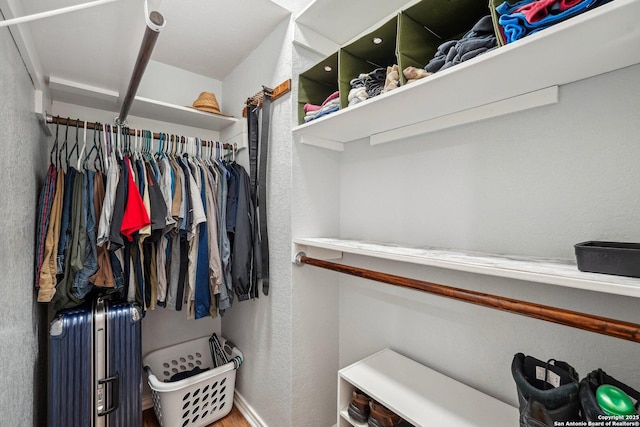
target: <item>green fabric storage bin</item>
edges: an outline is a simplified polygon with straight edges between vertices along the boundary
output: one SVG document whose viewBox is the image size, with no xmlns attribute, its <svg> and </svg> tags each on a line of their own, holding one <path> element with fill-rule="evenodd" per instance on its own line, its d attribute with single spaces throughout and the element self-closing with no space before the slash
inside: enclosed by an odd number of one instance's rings
<svg viewBox="0 0 640 427">
<path fill-rule="evenodd" d="M 506 0 L 489 0 L 489 7 L 492 18 L 492 21 L 497 41 L 499 47 L 506 45 L 506 39 L 503 33 L 500 25 L 498 21 L 499 17 L 498 13 L 496 12 L 496 8 Z M 510 4 L 514 4 L 517 0 L 507 2 Z"/>
<path fill-rule="evenodd" d="M 298 89 L 298 123 L 301 124 L 305 123 L 304 118 L 305 117 L 304 106 L 307 103 L 319 105 L 331 94 L 338 90 L 338 51 L 336 53 L 326 58 L 308 70 L 299 75 Z M 330 71 L 325 70 L 325 66 L 331 68 Z"/>
<path fill-rule="evenodd" d="M 361 37 L 350 44 L 343 47 L 339 50 L 338 63 L 339 88 L 340 92 L 341 108 L 346 108 L 348 105 L 348 96 L 351 89 L 350 81 L 355 78 L 364 73 L 368 73 L 379 67 L 387 67 L 398 63 L 396 55 L 397 35 L 397 28 L 398 18 L 395 16 L 377 29 Z M 382 39 L 382 43 L 376 44 L 373 42 L 374 37 Z"/>
<path fill-rule="evenodd" d="M 406 67 L 411 66 L 422 68 L 433 58 L 439 45 L 449 40 L 459 39 L 473 27 L 480 18 L 490 13 L 485 0 L 424 0 L 404 10 L 399 14 L 397 55 L 401 73 Z M 402 74 L 401 79 L 402 84 L 407 82 Z"/>
<path fill-rule="evenodd" d="M 398 64 L 402 85 L 407 82 L 402 72 L 408 66 L 423 68 L 434 56 L 439 46 L 446 41 L 459 39 L 465 34 L 483 17 L 491 13 L 495 14 L 495 5 L 505 0 L 490 0 L 489 7 L 486 0 L 423 0 L 403 10 L 376 29 L 360 37 L 351 43 L 340 48 L 338 52 L 313 67 L 299 76 L 298 116 L 299 125 L 304 123 L 304 112 L 303 107 L 305 103 L 320 104 L 333 92 L 340 90 L 340 108 L 348 108 L 348 96 L 351 89 L 350 81 L 361 74 L 370 72 L 377 68 Z M 324 71 L 325 64 L 333 68 L 331 72 Z M 382 42 L 378 44 L 373 43 L 374 38 L 380 38 Z"/>
</svg>

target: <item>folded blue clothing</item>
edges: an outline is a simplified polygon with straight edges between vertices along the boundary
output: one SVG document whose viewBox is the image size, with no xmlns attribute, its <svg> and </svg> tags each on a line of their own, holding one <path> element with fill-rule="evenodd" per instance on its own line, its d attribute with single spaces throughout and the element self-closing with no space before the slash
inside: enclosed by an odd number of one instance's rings
<svg viewBox="0 0 640 427">
<path fill-rule="evenodd" d="M 305 117 L 305 122 L 309 122 L 310 121 L 315 120 L 323 116 L 327 115 L 340 109 L 340 105 L 334 105 L 334 106 L 325 110 L 320 111 L 315 115 L 307 120 L 307 117 Z"/>
<path fill-rule="evenodd" d="M 507 44 L 515 41 L 577 15 L 582 13 L 587 10 L 605 3 L 610 0 L 584 0 L 565 10 L 557 13 L 551 13 L 538 21 L 532 23 L 527 21 L 526 16 L 522 13 L 515 11 L 524 5 L 531 3 L 531 0 L 523 0 L 517 3 L 513 4 L 505 2 L 496 7 L 496 12 L 500 15 L 498 21 L 500 25 L 503 29 Z"/>
<path fill-rule="evenodd" d="M 442 43 L 438 48 L 434 56 L 424 68 L 427 71 L 433 73 L 443 70 L 479 55 L 497 47 L 497 42 L 490 14 L 479 20 L 460 40 L 453 40 Z"/>
</svg>

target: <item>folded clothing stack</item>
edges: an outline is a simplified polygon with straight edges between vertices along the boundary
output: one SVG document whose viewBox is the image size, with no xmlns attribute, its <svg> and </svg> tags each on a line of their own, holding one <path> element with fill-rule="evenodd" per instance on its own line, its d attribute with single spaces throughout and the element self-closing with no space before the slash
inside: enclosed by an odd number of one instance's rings
<svg viewBox="0 0 640 427">
<path fill-rule="evenodd" d="M 611 0 L 523 0 L 513 4 L 506 1 L 495 8 L 498 16 L 498 22 L 505 40 L 507 44 L 539 31 L 598 6 L 606 3 Z"/>
<path fill-rule="evenodd" d="M 434 56 L 425 67 L 426 72 L 434 73 L 448 68 L 452 66 L 470 59 L 491 50 L 497 46 L 497 42 L 491 16 L 487 15 L 479 20 L 470 31 L 465 34 L 460 40 L 453 40 L 445 42 L 439 46 Z"/>
<path fill-rule="evenodd" d="M 402 71 L 406 79 L 407 79 L 406 84 L 409 84 L 428 76 L 433 73 L 428 72 L 424 69 L 420 68 L 417 68 L 413 66 L 408 66 Z"/>
<path fill-rule="evenodd" d="M 303 106 L 305 113 L 304 121 L 307 122 L 318 118 L 339 110 L 340 106 L 339 91 L 336 91 L 326 98 L 321 105 L 316 105 L 308 103 Z"/>
<path fill-rule="evenodd" d="M 385 83 L 387 76 L 387 68 L 381 67 L 367 73 L 363 73 L 350 81 L 351 88 L 348 98 L 350 106 L 369 98 L 374 97 L 380 94 L 384 91 Z"/>
</svg>

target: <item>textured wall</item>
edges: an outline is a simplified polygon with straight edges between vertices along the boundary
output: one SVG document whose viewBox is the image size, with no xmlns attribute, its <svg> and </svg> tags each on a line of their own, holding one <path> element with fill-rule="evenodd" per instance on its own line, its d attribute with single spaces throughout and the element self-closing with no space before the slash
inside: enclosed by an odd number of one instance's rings
<svg viewBox="0 0 640 427">
<path fill-rule="evenodd" d="M 293 266 L 293 281 L 293 379 L 292 383 L 293 397 L 293 426 L 323 427 L 335 424 L 336 418 L 339 320 L 338 316 L 339 298 L 338 276 L 330 272 L 310 267 Z M 294 140 L 292 152 L 292 202 L 291 231 L 292 237 L 335 236 L 339 234 L 340 196 L 340 163 L 341 153 L 301 144 Z M 298 75 L 324 58 L 317 57 L 305 48 L 294 46 L 294 110 L 297 111 Z M 294 111 L 292 119 L 297 126 L 297 116 Z"/>
<path fill-rule="evenodd" d="M 270 294 L 264 297 L 261 289 L 259 299 L 235 303 L 222 319 L 222 331 L 224 336 L 232 340 L 243 351 L 245 362 L 238 372 L 236 388 L 268 426 L 290 426 L 292 397 L 291 382 L 292 370 L 291 271 L 290 255 L 291 169 L 291 95 L 286 95 L 272 104 L 267 180 L 267 199 L 270 257 Z M 223 91 L 226 107 L 232 114 L 239 114 L 246 99 L 260 90 L 262 85 L 276 85 L 291 77 L 291 46 L 289 22 L 285 21 L 272 32 L 248 58 L 223 81 Z M 242 150 L 238 162 L 248 168 L 248 150 Z"/>
<path fill-rule="evenodd" d="M 2 148 L 0 159 L 0 178 L 3 188 L 0 192 L 0 237 L 0 292 L 3 297 L 3 306 L 0 312 L 0 426 L 15 426 L 44 425 L 46 404 L 46 346 L 39 352 L 38 339 L 46 343 L 47 331 L 46 307 L 36 305 L 33 287 L 33 263 L 36 203 L 39 190 L 47 165 L 46 139 L 33 112 L 34 92 L 32 83 L 8 29 L 4 28 L 0 31 L 0 144 Z"/>
<path fill-rule="evenodd" d="M 640 108 L 639 65 L 561 87 L 559 104 L 374 147 L 360 141 L 347 146 L 342 159 L 341 235 L 356 238 L 483 251 L 574 259 L 573 244 L 587 240 L 640 241 L 640 200 L 637 193 L 640 180 L 637 112 Z M 521 351 L 542 359 L 557 358 L 573 364 L 582 376 L 599 367 L 637 389 L 640 385 L 640 374 L 637 368 L 640 348 L 637 344 L 540 321 L 343 276 L 340 299 L 340 363 L 341 367 L 387 346 L 515 405 L 515 389 L 509 368 L 514 353 Z M 346 261 L 392 273 L 640 323 L 636 299 L 553 286 L 365 259 L 353 256 Z"/>
</svg>

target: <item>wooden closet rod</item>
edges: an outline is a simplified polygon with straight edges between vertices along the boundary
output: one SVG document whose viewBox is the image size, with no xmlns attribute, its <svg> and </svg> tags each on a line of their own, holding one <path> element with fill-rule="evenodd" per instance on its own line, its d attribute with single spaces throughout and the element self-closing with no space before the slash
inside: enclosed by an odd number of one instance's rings
<svg viewBox="0 0 640 427">
<path fill-rule="evenodd" d="M 296 265 L 306 264 L 354 276 L 402 287 L 409 288 L 482 306 L 496 309 L 597 333 L 640 343 L 640 325 L 628 322 L 524 301 L 468 290 L 438 284 L 336 263 L 307 257 L 304 253 L 299 253 L 296 258 Z"/>
<path fill-rule="evenodd" d="M 158 11 L 153 11 L 148 16 L 148 20 L 143 39 L 139 50 L 137 59 L 132 74 L 126 94 L 122 104 L 119 116 L 115 119 L 117 124 L 122 125 L 126 123 L 126 119 L 129 113 L 130 108 L 134 99 L 158 37 L 160 28 L 164 25 L 164 17 Z"/>
<path fill-rule="evenodd" d="M 59 117 L 55 117 L 47 114 L 46 117 L 46 122 L 50 124 L 55 124 L 72 127 L 84 128 L 85 122 L 80 120 L 71 119 Z M 87 129 L 94 130 L 96 123 L 98 126 L 97 130 L 103 130 L 103 125 L 100 123 L 87 122 Z M 135 136 L 136 129 L 131 128 L 127 131 L 130 136 Z M 222 144 L 223 148 L 228 149 L 234 149 L 235 147 L 230 144 Z M 153 139 L 158 140 L 160 139 L 160 133 L 152 133 Z M 172 135 L 169 133 L 163 133 L 166 135 Z M 211 140 L 201 139 L 203 141 L 209 141 Z M 183 138 L 182 136 L 179 137 Z"/>
</svg>

